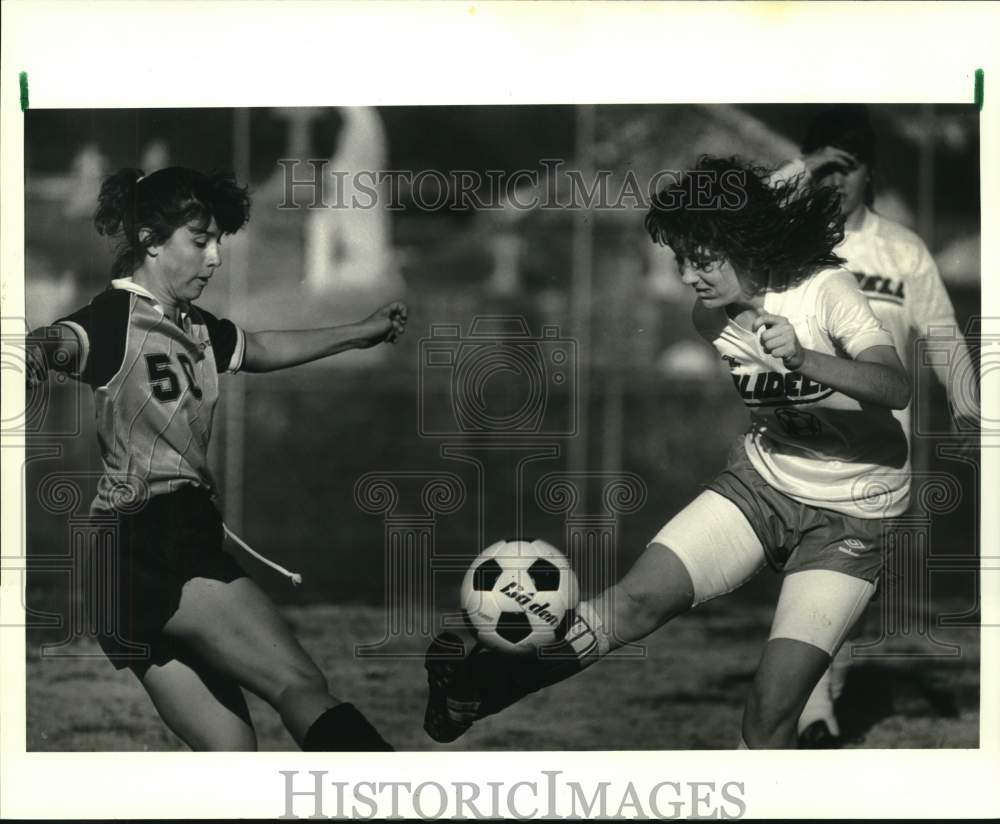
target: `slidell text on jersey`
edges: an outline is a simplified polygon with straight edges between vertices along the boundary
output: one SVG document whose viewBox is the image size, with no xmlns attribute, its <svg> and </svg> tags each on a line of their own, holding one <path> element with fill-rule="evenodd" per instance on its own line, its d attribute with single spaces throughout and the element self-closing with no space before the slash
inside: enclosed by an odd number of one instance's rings
<svg viewBox="0 0 1000 824">
<path fill-rule="evenodd" d="M 831 394 L 833 390 L 829 387 L 795 371 L 779 372 L 770 371 L 748 372 L 738 372 L 732 371 L 731 377 L 738 392 L 748 406 L 783 403 L 807 403 L 819 400 Z M 736 359 L 725 358 L 732 368 Z"/>
<path fill-rule="evenodd" d="M 853 273 L 858 282 L 860 290 L 870 298 L 890 300 L 901 302 L 905 299 L 905 285 L 902 280 L 880 275 L 876 275 L 855 271 Z"/>
</svg>

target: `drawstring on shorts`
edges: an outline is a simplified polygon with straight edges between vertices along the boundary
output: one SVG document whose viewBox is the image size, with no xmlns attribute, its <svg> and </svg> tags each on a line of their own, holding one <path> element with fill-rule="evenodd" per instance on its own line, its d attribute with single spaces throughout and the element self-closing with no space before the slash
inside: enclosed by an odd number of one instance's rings
<svg viewBox="0 0 1000 824">
<path fill-rule="evenodd" d="M 302 583 L 302 578 L 301 574 L 293 572 L 260 554 L 253 549 L 223 523 L 223 527 L 226 534 L 231 539 L 246 552 L 255 558 L 276 571 L 290 579 L 293 585 L 298 585 Z"/>
</svg>

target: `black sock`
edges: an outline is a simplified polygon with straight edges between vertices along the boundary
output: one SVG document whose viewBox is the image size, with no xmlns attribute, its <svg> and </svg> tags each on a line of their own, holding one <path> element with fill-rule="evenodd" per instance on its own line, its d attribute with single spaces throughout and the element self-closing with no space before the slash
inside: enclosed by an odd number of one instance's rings
<svg viewBox="0 0 1000 824">
<path fill-rule="evenodd" d="M 383 739 L 362 713 L 349 703 L 343 703 L 327 710 L 315 720 L 306 733 L 302 747 L 303 751 L 320 752 L 372 751 L 394 751 L 392 747 Z"/>
</svg>

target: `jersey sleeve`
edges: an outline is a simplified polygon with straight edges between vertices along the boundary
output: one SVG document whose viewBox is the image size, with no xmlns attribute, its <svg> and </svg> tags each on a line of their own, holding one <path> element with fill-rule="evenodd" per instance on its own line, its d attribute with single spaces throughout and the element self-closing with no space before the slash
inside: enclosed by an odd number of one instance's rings
<svg viewBox="0 0 1000 824">
<path fill-rule="evenodd" d="M 936 264 L 925 244 L 916 238 L 915 248 L 916 254 L 912 270 L 907 280 L 906 311 L 910 328 L 920 336 L 926 336 L 931 325 L 948 323 L 955 324 L 954 308 L 945 288 Z"/>
<path fill-rule="evenodd" d="M 245 354 L 245 334 L 242 329 L 228 319 L 220 319 L 203 309 L 198 308 L 207 328 L 215 358 L 217 373 L 225 372 L 236 373 L 242 368 Z"/>
<path fill-rule="evenodd" d="M 59 319 L 54 323 L 70 328 L 77 336 L 80 347 L 80 357 L 74 377 L 96 388 L 107 384 L 121 367 L 125 353 L 131 295 L 127 291 L 110 289 L 97 297 L 88 305 L 67 316 Z"/>
<path fill-rule="evenodd" d="M 821 326 L 831 339 L 853 359 L 864 350 L 874 346 L 893 346 L 892 337 L 871 310 L 868 300 L 861 291 L 855 278 L 848 272 L 840 270 L 825 277 L 822 284 L 817 308 Z"/>
</svg>

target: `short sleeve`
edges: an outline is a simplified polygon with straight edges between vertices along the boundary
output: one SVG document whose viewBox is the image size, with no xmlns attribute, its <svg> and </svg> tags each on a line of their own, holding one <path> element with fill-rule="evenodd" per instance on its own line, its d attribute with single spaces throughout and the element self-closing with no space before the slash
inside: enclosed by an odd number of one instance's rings
<svg viewBox="0 0 1000 824">
<path fill-rule="evenodd" d="M 242 368 L 245 354 L 245 332 L 228 319 L 220 319 L 203 309 L 199 308 L 199 312 L 206 326 L 212 346 L 215 358 L 217 372 L 225 372 L 236 373 Z"/>
<path fill-rule="evenodd" d="M 76 335 L 80 344 L 80 359 L 75 377 L 96 388 L 107 384 L 121 367 L 125 352 L 131 295 L 128 291 L 109 289 L 95 298 L 90 304 L 54 322 L 71 329 Z"/>
<path fill-rule="evenodd" d="M 856 278 L 842 269 L 824 277 L 818 301 L 818 313 L 821 325 L 825 332 L 852 358 L 871 347 L 883 345 L 893 347 L 892 337 L 871 310 L 868 300 L 860 290 Z"/>
<path fill-rule="evenodd" d="M 910 327 L 920 336 L 927 335 L 929 326 L 938 324 L 955 323 L 954 309 L 932 256 L 921 240 L 915 238 L 917 256 L 912 269 L 907 279 L 905 304 Z"/>
</svg>

